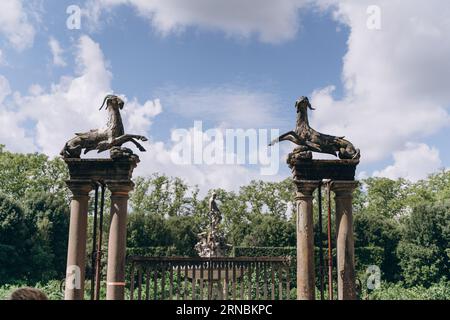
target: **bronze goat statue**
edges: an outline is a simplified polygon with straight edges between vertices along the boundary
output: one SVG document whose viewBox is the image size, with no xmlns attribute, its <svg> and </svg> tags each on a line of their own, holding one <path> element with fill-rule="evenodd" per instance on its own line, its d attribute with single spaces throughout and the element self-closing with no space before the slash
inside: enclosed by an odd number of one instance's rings
<svg viewBox="0 0 450 320">
<path fill-rule="evenodd" d="M 268 146 L 271 146 L 281 141 L 290 141 L 298 145 L 294 152 L 299 158 L 306 159 L 312 159 L 312 152 L 325 153 L 337 156 L 341 159 L 348 159 L 359 160 L 360 156 L 360 150 L 354 147 L 352 143 L 342 137 L 339 137 L 323 134 L 311 128 L 309 124 L 308 115 L 308 109 L 315 110 L 311 105 L 307 97 L 301 96 L 296 102 L 295 106 L 297 110 L 297 120 L 295 130 L 288 132 L 273 140 Z"/>
<path fill-rule="evenodd" d="M 116 95 L 107 95 L 104 100 L 100 110 L 106 105 L 106 109 L 108 112 L 108 119 L 106 128 L 102 129 L 94 129 L 84 133 L 76 133 L 74 138 L 73 138 L 66 143 L 60 154 L 65 158 L 80 158 L 83 149 L 85 154 L 90 151 L 95 150 L 99 153 L 107 150 L 116 149 L 121 149 L 130 153 L 130 149 L 120 147 L 127 142 L 132 142 L 142 152 L 146 151 L 144 147 L 134 139 L 137 139 L 143 141 L 147 141 L 146 137 L 139 135 L 129 134 L 125 134 L 122 119 L 119 111 L 124 107 L 124 101 Z"/>
</svg>

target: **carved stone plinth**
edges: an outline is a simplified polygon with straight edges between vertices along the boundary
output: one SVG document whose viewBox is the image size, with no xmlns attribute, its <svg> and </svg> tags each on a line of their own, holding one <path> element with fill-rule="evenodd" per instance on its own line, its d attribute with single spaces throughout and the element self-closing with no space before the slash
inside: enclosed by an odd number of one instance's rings
<svg viewBox="0 0 450 320">
<path fill-rule="evenodd" d="M 135 155 L 134 156 L 115 159 L 86 159 L 74 158 L 64 159 L 68 167 L 70 176 L 70 180 L 86 180 L 95 181 L 116 180 L 120 181 L 127 180 L 131 180 L 133 171 L 140 159 Z"/>
<path fill-rule="evenodd" d="M 66 282 L 65 300 L 80 300 L 84 298 L 85 267 L 89 193 L 92 189 L 94 183 L 99 181 L 105 184 L 111 190 L 111 221 L 108 250 L 107 293 L 107 299 L 124 299 L 126 234 L 127 208 L 128 193 L 132 190 L 134 185 L 131 179 L 133 171 L 139 161 L 136 155 L 126 157 L 119 157 L 115 159 L 82 159 L 76 158 L 64 159 L 69 169 L 70 179 L 66 182 L 73 195 L 71 203 L 71 213 L 69 235 Z"/>
<path fill-rule="evenodd" d="M 312 160 L 302 159 L 289 162 L 289 157 L 288 160 L 288 164 L 292 171 L 295 180 L 305 180 L 310 181 L 328 179 L 339 181 L 353 181 L 355 177 L 356 166 L 359 164 L 359 160 Z"/>
</svg>

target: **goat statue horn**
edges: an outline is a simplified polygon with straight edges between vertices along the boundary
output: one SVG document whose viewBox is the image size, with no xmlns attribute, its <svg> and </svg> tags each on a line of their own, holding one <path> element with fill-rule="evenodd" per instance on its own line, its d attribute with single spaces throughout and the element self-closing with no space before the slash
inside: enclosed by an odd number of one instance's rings
<svg viewBox="0 0 450 320">
<path fill-rule="evenodd" d="M 100 108 L 98 109 L 101 110 L 105 104 L 107 100 L 115 96 L 113 95 L 107 95 L 104 99 L 102 104 Z"/>
</svg>

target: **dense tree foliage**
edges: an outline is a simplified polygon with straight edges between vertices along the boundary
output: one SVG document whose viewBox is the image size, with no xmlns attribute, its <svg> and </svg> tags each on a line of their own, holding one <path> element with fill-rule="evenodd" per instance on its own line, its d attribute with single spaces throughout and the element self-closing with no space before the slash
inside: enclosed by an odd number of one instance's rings
<svg viewBox="0 0 450 320">
<path fill-rule="evenodd" d="M 354 196 L 354 218 L 356 248 L 373 247 L 383 251 L 382 261 L 377 261 L 382 271 L 382 280 L 394 284 L 390 292 L 397 290 L 398 286 L 440 288 L 449 284 L 450 268 L 450 201 L 450 172 L 444 171 L 431 176 L 425 180 L 413 183 L 401 179 L 396 181 L 383 178 L 370 178 L 362 181 Z M 40 154 L 18 154 L 7 152 L 0 145 L 0 284 L 24 282 L 35 283 L 64 277 L 69 213 L 69 194 L 64 182 L 67 177 L 65 163 L 59 159 L 50 159 Z M 169 248 L 172 254 L 191 256 L 196 254 L 193 249 L 198 235 L 208 225 L 208 200 L 212 192 L 201 194 L 198 187 L 187 185 L 183 180 L 156 174 L 146 178 L 135 178 L 136 187 L 131 195 L 127 245 L 135 252 L 148 247 Z M 290 178 L 277 183 L 254 181 L 236 191 L 214 190 L 218 195 L 219 204 L 223 217 L 222 227 L 227 237 L 227 243 L 237 247 L 284 247 L 295 246 L 295 213 L 292 201 L 294 189 Z M 326 197 L 323 193 L 323 211 L 324 225 L 322 237 L 318 233 L 318 207 L 315 199 L 315 216 L 316 246 L 326 238 Z M 104 221 L 104 244 L 106 248 L 109 219 L 108 209 Z M 88 253 L 92 248 L 91 239 L 88 239 Z M 167 252 L 160 249 L 148 252 Z M 92 225 L 92 217 L 90 212 L 90 229 Z M 366 258 L 356 260 L 369 262 Z"/>
<path fill-rule="evenodd" d="M 399 244 L 398 249 L 400 264 L 403 270 L 403 275 L 407 284 L 411 285 L 420 284 L 418 285 L 428 286 L 441 280 L 446 281 L 450 280 L 450 202 L 446 201 L 447 202 L 416 206 L 409 217 L 405 222 L 403 229 L 404 235 Z"/>
</svg>

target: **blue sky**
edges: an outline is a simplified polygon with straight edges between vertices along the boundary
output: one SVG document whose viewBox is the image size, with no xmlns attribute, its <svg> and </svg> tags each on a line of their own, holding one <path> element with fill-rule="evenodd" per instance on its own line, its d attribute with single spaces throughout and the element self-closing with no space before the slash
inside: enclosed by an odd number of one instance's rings
<svg viewBox="0 0 450 320">
<path fill-rule="evenodd" d="M 188 181 L 206 188 L 216 186 L 233 189 L 259 176 L 255 166 L 176 168 L 167 161 L 171 146 L 171 131 L 176 128 L 191 128 L 195 120 L 202 120 L 205 128 L 279 128 L 281 132 L 292 129 L 295 122 L 294 101 L 301 95 L 310 96 L 317 110 L 312 116 L 310 125 L 326 133 L 346 136 L 363 150 L 359 173 L 363 177 L 375 175 L 416 180 L 448 165 L 450 158 L 445 138 L 449 132 L 448 108 L 450 96 L 444 85 L 450 77 L 450 69 L 446 53 L 450 53 L 447 14 L 450 10 L 446 1 L 431 1 L 429 7 L 440 7 L 442 12 L 424 9 L 419 0 L 406 8 L 401 1 L 282 0 L 278 3 L 271 1 L 219 1 L 214 5 L 203 0 L 169 1 L 152 0 L 145 4 L 132 0 L 70 1 L 30 1 L 8 0 L 0 6 L 0 54 L 0 110 L 4 128 L 0 130 L 0 141 L 13 151 L 41 151 L 53 156 L 74 131 L 88 129 L 104 122 L 104 115 L 96 113 L 102 96 L 108 89 L 126 97 L 130 105 L 125 117 L 130 128 L 150 137 L 147 154 L 143 155 L 140 174 L 147 175 L 155 171 L 180 175 Z M 77 4 L 83 11 L 80 30 L 68 30 L 66 7 Z M 380 10 L 381 27 L 372 31 L 366 23 L 371 17 L 368 7 L 375 4 Z M 277 180 L 290 175 L 282 162 L 279 174 L 267 179 Z M 285 142 L 280 149 L 283 157 L 292 146 Z M 69 125 L 55 125 L 61 121 L 70 121 Z M 153 102 L 160 100 L 160 110 Z M 145 118 L 143 122 L 136 121 L 138 116 Z"/>
</svg>

